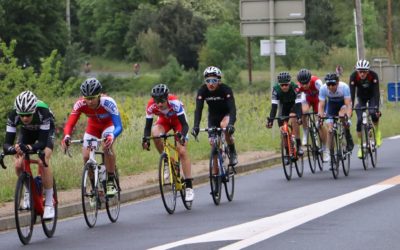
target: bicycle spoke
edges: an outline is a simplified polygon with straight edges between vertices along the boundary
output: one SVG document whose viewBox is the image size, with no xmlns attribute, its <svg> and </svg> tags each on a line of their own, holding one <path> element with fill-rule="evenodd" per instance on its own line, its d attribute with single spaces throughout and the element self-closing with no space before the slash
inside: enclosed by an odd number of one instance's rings
<svg viewBox="0 0 400 250">
<path fill-rule="evenodd" d="M 164 206 L 166 210 L 169 214 L 173 214 L 175 210 L 176 204 L 176 202 L 177 192 L 175 183 L 169 167 L 169 161 L 168 156 L 164 153 L 163 153 L 160 158 L 159 165 L 159 185 L 161 196 Z"/>
<path fill-rule="evenodd" d="M 222 186 L 221 180 L 222 182 L 221 177 L 219 171 L 217 172 L 219 173 L 215 173 L 214 168 L 214 157 L 217 151 L 218 154 L 218 150 L 217 150 L 213 148 L 211 150 L 209 168 L 209 174 L 211 193 L 215 206 L 220 204 L 221 196 L 221 184 Z"/>
<path fill-rule="evenodd" d="M 97 219 L 98 210 L 101 205 L 100 203 L 98 189 L 94 182 L 94 174 L 92 165 L 86 164 L 83 171 L 81 189 L 82 206 L 86 223 L 90 228 L 95 226 Z"/>
</svg>

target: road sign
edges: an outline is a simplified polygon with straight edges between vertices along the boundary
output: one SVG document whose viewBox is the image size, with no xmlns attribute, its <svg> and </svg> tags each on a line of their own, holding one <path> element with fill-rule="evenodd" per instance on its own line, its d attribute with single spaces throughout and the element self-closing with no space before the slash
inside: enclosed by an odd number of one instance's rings
<svg viewBox="0 0 400 250">
<path fill-rule="evenodd" d="M 277 36 L 298 35 L 304 35 L 306 26 L 304 20 L 283 20 L 279 21 L 274 21 L 274 29 L 275 31 L 273 35 Z M 240 31 L 242 36 L 245 37 L 270 36 L 270 32 L 269 21 L 242 21 L 240 24 Z"/>
<path fill-rule="evenodd" d="M 270 19 L 269 4 L 269 0 L 240 0 L 240 19 L 244 21 L 245 20 L 263 20 Z M 275 0 L 274 5 L 274 19 L 303 19 L 305 16 L 305 0 Z"/>
<path fill-rule="evenodd" d="M 274 50 L 276 55 L 282 55 L 280 56 L 286 55 L 286 40 L 274 40 Z M 260 55 L 263 56 L 270 56 L 270 40 L 260 40 Z"/>
</svg>

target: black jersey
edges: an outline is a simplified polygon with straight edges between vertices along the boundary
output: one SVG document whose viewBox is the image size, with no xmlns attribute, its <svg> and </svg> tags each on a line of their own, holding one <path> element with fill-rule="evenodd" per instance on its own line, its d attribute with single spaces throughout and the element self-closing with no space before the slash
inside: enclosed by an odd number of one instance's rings
<svg viewBox="0 0 400 250">
<path fill-rule="evenodd" d="M 380 93 L 379 88 L 379 78 L 376 72 L 369 70 L 369 72 L 365 79 L 361 79 L 356 71 L 353 72 L 350 77 L 350 84 L 351 98 L 354 105 L 354 101 L 356 92 L 357 92 L 357 97 L 363 100 L 365 100 L 376 99 L 378 104 L 379 102 Z"/>
<path fill-rule="evenodd" d="M 194 127 L 199 127 L 200 121 L 205 100 L 208 105 L 209 118 L 217 116 L 219 117 L 229 115 L 229 124 L 234 125 L 236 118 L 236 109 L 234 97 L 233 93 L 231 88 L 225 84 L 221 83 L 218 88 L 214 91 L 209 91 L 206 85 L 202 85 L 198 91 L 196 99 L 196 107 L 195 112 Z"/>
</svg>

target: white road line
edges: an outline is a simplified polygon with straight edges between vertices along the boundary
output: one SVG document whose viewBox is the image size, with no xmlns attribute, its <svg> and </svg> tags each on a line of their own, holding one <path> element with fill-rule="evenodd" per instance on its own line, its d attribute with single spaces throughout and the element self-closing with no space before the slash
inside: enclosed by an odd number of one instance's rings
<svg viewBox="0 0 400 250">
<path fill-rule="evenodd" d="M 227 241 L 238 240 L 238 242 L 226 246 L 220 249 L 241 249 L 257 243 L 317 218 L 378 193 L 397 185 L 399 182 L 387 183 L 383 182 L 339 196 L 323 201 L 271 216 L 219 230 L 196 236 L 179 241 L 165 244 L 150 249 L 153 250 L 168 249 L 189 244 L 220 241 Z"/>
<path fill-rule="evenodd" d="M 400 137 L 400 135 L 396 135 L 398 136 L 394 136 L 387 138 L 390 139 L 399 139 Z"/>
</svg>

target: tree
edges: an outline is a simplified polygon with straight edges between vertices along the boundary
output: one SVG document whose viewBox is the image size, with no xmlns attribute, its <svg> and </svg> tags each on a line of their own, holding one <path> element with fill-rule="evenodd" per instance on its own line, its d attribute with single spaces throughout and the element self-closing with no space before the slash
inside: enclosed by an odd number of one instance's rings
<svg viewBox="0 0 400 250">
<path fill-rule="evenodd" d="M 194 16 L 190 10 L 186 9 L 178 2 L 174 5 L 166 5 L 161 8 L 153 28 L 161 37 L 161 41 L 167 51 L 177 58 L 179 64 L 184 65 L 186 69 L 193 68 L 197 68 L 198 64 L 198 51 L 204 39 L 204 35 L 206 28 L 206 23 L 202 18 Z"/>
<path fill-rule="evenodd" d="M 18 64 L 32 64 L 37 70 L 40 64 L 40 59 L 51 52 L 54 48 L 64 54 L 67 38 L 66 26 L 63 19 L 65 11 L 63 3 L 59 1 L 41 0 L 12 1 L 8 0 L 0 0 L 0 13 L 4 12 L 4 18 L 0 18 L 0 27 L 2 40 L 9 44 L 14 39 L 18 41 L 14 54 L 18 59 Z"/>
</svg>

